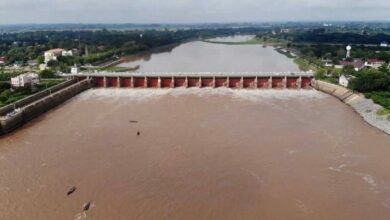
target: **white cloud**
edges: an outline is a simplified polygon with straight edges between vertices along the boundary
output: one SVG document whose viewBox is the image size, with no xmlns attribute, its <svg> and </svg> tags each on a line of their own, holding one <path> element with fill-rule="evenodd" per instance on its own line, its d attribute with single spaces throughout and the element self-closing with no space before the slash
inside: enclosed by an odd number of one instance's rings
<svg viewBox="0 0 390 220">
<path fill-rule="evenodd" d="M 390 20 L 390 0 L 378 0 L 374 2 L 369 0 L 126 0 L 12 0 L 0 0 L 0 23 L 45 23 L 76 22 L 91 23 L 102 22 L 106 23 L 111 22 L 140 22 L 144 23 L 155 22 L 212 22 L 235 21 L 275 21 L 298 20 Z"/>
</svg>

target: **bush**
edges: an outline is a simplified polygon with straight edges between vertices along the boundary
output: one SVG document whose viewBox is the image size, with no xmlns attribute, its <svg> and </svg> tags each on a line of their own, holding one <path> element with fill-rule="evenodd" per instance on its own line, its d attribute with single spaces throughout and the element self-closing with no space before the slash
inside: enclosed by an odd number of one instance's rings
<svg viewBox="0 0 390 220">
<path fill-rule="evenodd" d="M 39 75 L 41 79 L 42 78 L 54 78 L 55 76 L 55 75 L 54 71 L 50 70 L 45 70 L 41 71 Z"/>
<path fill-rule="evenodd" d="M 355 78 L 350 82 L 349 87 L 354 90 L 365 93 L 377 91 L 389 91 L 390 89 L 390 78 L 389 74 L 375 70 L 365 70 L 356 74 L 356 78 Z"/>
</svg>

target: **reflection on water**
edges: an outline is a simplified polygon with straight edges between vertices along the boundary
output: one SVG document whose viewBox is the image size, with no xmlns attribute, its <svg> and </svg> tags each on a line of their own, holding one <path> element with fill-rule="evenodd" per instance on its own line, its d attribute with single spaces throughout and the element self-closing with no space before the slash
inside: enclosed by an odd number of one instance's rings
<svg viewBox="0 0 390 220">
<path fill-rule="evenodd" d="M 260 45 L 230 45 L 216 44 L 197 41 L 183 44 L 172 49 L 172 51 L 160 51 L 157 53 L 145 54 L 138 56 L 133 56 L 129 58 L 128 62 L 118 65 L 124 67 L 134 67 L 138 65 L 141 67 L 136 71 L 147 72 L 257 72 L 278 72 L 299 71 L 298 67 L 292 60 L 277 52 L 271 47 L 265 48 Z"/>
</svg>

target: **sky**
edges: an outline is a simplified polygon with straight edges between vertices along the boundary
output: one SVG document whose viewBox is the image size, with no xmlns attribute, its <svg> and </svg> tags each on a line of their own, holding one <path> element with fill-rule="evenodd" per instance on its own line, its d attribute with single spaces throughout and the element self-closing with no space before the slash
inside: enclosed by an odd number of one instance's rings
<svg viewBox="0 0 390 220">
<path fill-rule="evenodd" d="M 390 21 L 390 0 L 274 0 L 0 0 L 0 24 L 21 24 L 44 23 L 191 23 L 230 22 L 257 22 L 280 21 Z"/>
</svg>

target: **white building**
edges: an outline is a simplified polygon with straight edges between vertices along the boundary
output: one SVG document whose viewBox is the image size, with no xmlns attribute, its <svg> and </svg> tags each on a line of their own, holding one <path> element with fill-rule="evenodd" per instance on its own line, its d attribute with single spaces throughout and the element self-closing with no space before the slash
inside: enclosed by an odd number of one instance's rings
<svg viewBox="0 0 390 220">
<path fill-rule="evenodd" d="M 62 51 L 62 56 L 66 57 L 69 56 L 73 56 L 73 51 L 72 50 L 66 51 L 64 51 L 66 50 Z"/>
<path fill-rule="evenodd" d="M 339 78 L 339 84 L 344 87 L 348 87 L 350 80 L 354 77 L 350 75 L 341 75 Z"/>
<path fill-rule="evenodd" d="M 46 64 L 50 61 L 53 60 L 57 60 L 57 57 L 61 55 L 64 51 L 64 49 L 60 48 L 56 48 L 58 49 L 53 49 L 49 50 L 44 53 L 44 61 Z"/>
<path fill-rule="evenodd" d="M 369 59 L 365 62 L 365 66 L 369 68 L 372 68 L 377 69 L 384 64 L 385 64 L 385 61 L 384 60 L 376 59 Z"/>
<path fill-rule="evenodd" d="M 22 87 L 35 85 L 39 83 L 39 78 L 38 74 L 32 73 L 24 73 L 26 74 L 22 74 L 15 77 L 11 78 L 11 83 L 12 87 L 17 88 Z"/>
<path fill-rule="evenodd" d="M 75 64 L 71 69 L 71 74 L 76 74 L 80 73 L 80 67 Z"/>
<path fill-rule="evenodd" d="M 4 57 L 0 57 L 0 65 L 4 65 L 6 60 L 6 58 Z"/>
<path fill-rule="evenodd" d="M 380 46 L 383 47 L 388 47 L 388 42 L 384 41 L 385 42 L 381 42 Z"/>
</svg>

